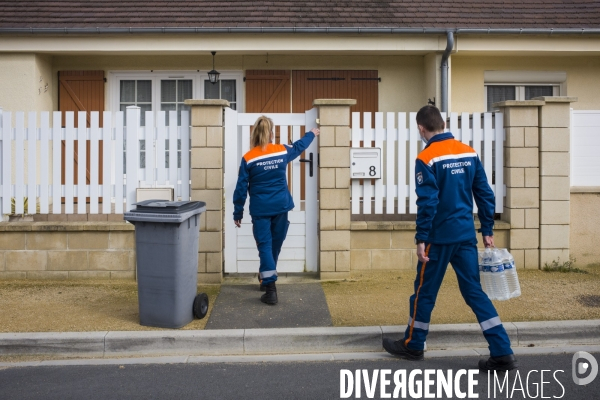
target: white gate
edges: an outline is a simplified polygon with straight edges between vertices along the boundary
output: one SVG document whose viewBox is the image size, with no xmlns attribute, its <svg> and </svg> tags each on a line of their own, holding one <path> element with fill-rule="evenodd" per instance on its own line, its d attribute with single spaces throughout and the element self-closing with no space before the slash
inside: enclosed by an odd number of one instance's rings
<svg viewBox="0 0 600 400">
<path fill-rule="evenodd" d="M 258 251 L 252 233 L 251 218 L 248 212 L 248 199 L 244 209 L 244 217 L 241 228 L 236 229 L 233 219 L 233 195 L 237 181 L 239 167 L 243 154 L 250 150 L 250 130 L 259 116 L 265 115 L 273 120 L 276 127 L 279 127 L 281 143 L 288 144 L 288 137 L 293 142 L 301 138 L 301 127 L 304 126 L 306 131 L 316 127 L 317 110 L 313 109 L 303 113 L 275 114 L 241 113 L 226 107 L 225 112 L 225 169 L 224 174 L 225 206 L 225 232 L 224 273 L 257 273 L 259 269 Z M 301 162 L 299 157 L 288 165 L 286 172 L 291 168 L 291 193 L 296 207 L 288 213 L 290 225 L 277 265 L 278 272 L 316 272 L 318 268 L 318 241 L 317 220 L 318 216 L 317 189 L 318 164 L 317 143 L 315 139 L 304 153 L 307 161 L 312 158 L 313 162 Z M 301 170 L 303 164 L 305 169 L 305 198 L 301 200 Z"/>
</svg>

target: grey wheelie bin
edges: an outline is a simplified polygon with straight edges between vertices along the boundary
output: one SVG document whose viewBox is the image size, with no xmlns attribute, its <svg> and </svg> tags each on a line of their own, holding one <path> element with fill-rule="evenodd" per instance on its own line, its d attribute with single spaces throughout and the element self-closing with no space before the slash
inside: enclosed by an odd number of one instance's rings
<svg viewBox="0 0 600 400">
<path fill-rule="evenodd" d="M 200 214 L 206 210 L 205 202 L 189 201 L 179 201 L 147 200 L 134 204 L 136 208 L 124 214 L 124 219 L 135 225 L 138 292 L 140 325 L 167 328 L 180 328 L 192 321 L 194 317 L 203 318 L 208 308 L 208 299 L 205 293 L 197 294 L 197 278 Z"/>
</svg>

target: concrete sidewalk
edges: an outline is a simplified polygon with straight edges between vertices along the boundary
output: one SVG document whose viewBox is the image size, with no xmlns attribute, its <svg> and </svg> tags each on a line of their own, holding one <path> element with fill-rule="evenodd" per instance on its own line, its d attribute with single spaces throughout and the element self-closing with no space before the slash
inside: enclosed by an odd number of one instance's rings
<svg viewBox="0 0 600 400">
<path fill-rule="evenodd" d="M 379 352 L 383 350 L 381 344 L 384 337 L 399 339 L 403 334 L 405 326 L 372 326 L 368 327 L 335 327 L 260 329 L 241 329 L 189 331 L 116 331 L 44 333 L 0 333 L 0 355 L 57 355 L 105 357 L 134 356 L 186 355 L 204 356 L 219 355 L 248 355 L 325 353 Z M 600 345 L 600 320 L 580 320 L 576 321 L 555 321 L 503 323 L 515 347 L 585 345 Z M 431 325 L 427 344 L 429 350 L 441 350 L 465 348 L 483 348 L 487 346 L 478 324 Z"/>
</svg>

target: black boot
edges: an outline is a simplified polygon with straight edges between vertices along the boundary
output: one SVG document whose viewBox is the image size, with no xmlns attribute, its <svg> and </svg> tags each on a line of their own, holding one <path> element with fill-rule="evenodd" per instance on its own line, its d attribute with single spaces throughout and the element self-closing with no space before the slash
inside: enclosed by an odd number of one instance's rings
<svg viewBox="0 0 600 400">
<path fill-rule="evenodd" d="M 514 355 L 514 354 L 498 357 L 491 357 L 487 360 L 479 360 L 478 366 L 480 370 L 485 371 L 509 371 L 518 368 L 519 364 Z"/>
<path fill-rule="evenodd" d="M 424 359 L 424 352 L 421 350 L 416 350 L 406 347 L 403 340 L 394 341 L 388 338 L 383 338 L 383 347 L 387 352 L 400 358 L 408 360 L 419 361 Z"/>
<path fill-rule="evenodd" d="M 272 282 L 265 285 L 264 285 L 266 289 L 266 293 L 261 296 L 261 301 L 264 303 L 271 305 L 275 305 L 278 301 L 277 296 L 277 292 L 275 284 L 275 282 Z"/>
</svg>

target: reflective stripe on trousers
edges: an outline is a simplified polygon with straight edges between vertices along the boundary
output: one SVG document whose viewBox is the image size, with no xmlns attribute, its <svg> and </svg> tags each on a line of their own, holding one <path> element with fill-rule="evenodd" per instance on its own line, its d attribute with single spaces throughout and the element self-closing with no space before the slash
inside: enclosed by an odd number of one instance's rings
<svg viewBox="0 0 600 400">
<path fill-rule="evenodd" d="M 434 307 L 439 289 L 444 277 L 448 264 L 451 264 L 457 276 L 460 291 L 466 303 L 471 307 L 479 322 L 484 336 L 488 342 L 491 356 L 496 357 L 511 354 L 510 340 L 491 301 L 481 288 L 478 267 L 478 261 L 476 241 L 450 245 L 439 245 L 431 244 L 427 246 L 428 263 L 417 263 L 417 275 L 414 286 L 415 292 L 410 299 L 410 314 L 409 324 L 405 333 L 405 345 L 413 349 L 422 350 L 427 336 L 432 311 Z"/>
</svg>

